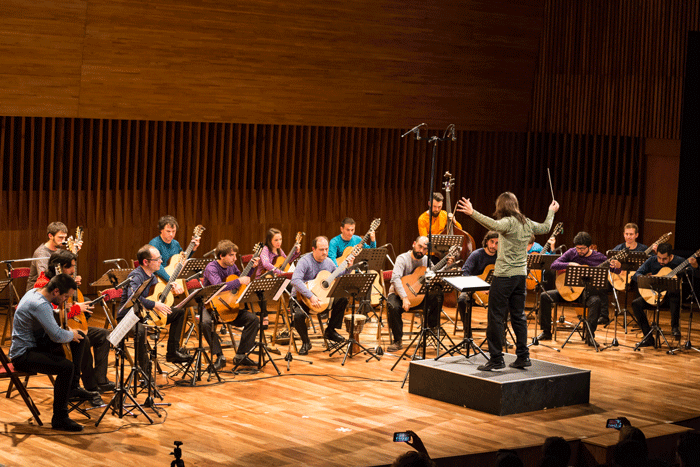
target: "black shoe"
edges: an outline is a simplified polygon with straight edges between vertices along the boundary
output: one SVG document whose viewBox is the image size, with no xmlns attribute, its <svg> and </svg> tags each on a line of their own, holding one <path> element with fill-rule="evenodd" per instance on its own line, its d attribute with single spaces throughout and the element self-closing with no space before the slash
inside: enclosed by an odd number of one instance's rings
<svg viewBox="0 0 700 467">
<path fill-rule="evenodd" d="M 71 390 L 69 394 L 69 399 L 73 401 L 81 400 L 88 401 L 92 400 L 96 397 L 100 398 L 99 392 L 95 391 L 88 391 L 80 387 L 78 387 Z"/>
<path fill-rule="evenodd" d="M 218 371 L 225 367 L 226 363 L 226 359 L 224 355 L 222 353 L 221 355 L 217 355 L 213 364 L 213 368 Z"/>
<path fill-rule="evenodd" d="M 551 332 L 542 331 L 537 337 L 537 340 L 540 341 L 550 341 L 552 340 L 552 336 Z"/>
<path fill-rule="evenodd" d="M 311 342 L 303 342 L 301 347 L 298 352 L 299 355 L 307 355 L 309 351 L 312 347 Z"/>
<path fill-rule="evenodd" d="M 105 393 L 113 392 L 117 388 L 116 387 L 115 383 L 107 381 L 109 382 L 102 384 L 98 384 L 98 388 L 97 389 L 100 394 Z"/>
<path fill-rule="evenodd" d="M 390 352 L 395 352 L 399 351 L 403 349 L 402 340 L 396 340 L 391 344 L 387 347 L 387 351 Z"/>
<path fill-rule="evenodd" d="M 177 351 L 171 354 L 170 353 L 166 354 L 166 360 L 167 362 L 176 363 L 185 363 L 189 362 L 192 358 L 190 355 Z"/>
<path fill-rule="evenodd" d="M 680 339 L 681 337 L 681 333 L 678 326 L 674 326 L 676 327 L 672 327 L 672 334 L 674 338 Z"/>
<path fill-rule="evenodd" d="M 327 329 L 324 334 L 324 337 L 328 340 L 330 340 L 338 343 L 343 342 L 346 340 L 334 329 Z"/>
<path fill-rule="evenodd" d="M 494 370 L 501 369 L 505 368 L 505 365 L 504 360 L 492 360 L 494 359 L 490 360 L 485 364 L 478 367 L 477 366 L 477 370 L 482 371 L 489 371 Z"/>
<path fill-rule="evenodd" d="M 652 346 L 654 345 L 654 341 L 653 337 L 650 336 L 650 337 L 643 340 L 639 343 L 636 345 L 639 347 L 647 347 Z"/>
<path fill-rule="evenodd" d="M 61 418 L 53 417 L 51 423 L 52 425 L 52 429 L 66 431 L 75 432 L 79 432 L 83 430 L 83 426 L 74 421 L 67 416 Z"/>
<path fill-rule="evenodd" d="M 515 361 L 508 365 L 512 368 L 521 369 L 532 366 L 532 365 L 531 361 L 529 357 L 517 357 Z"/>
<path fill-rule="evenodd" d="M 598 320 L 597 324 L 600 325 L 606 326 L 609 322 L 610 324 L 610 319 L 607 315 L 603 315 L 599 317 Z"/>
<path fill-rule="evenodd" d="M 257 366 L 257 363 L 253 361 L 248 357 L 244 357 L 240 358 L 234 358 L 234 365 L 237 366 Z"/>
<path fill-rule="evenodd" d="M 95 396 L 88 401 L 93 407 L 100 407 L 104 405 L 104 401 L 103 400 L 99 393 L 100 392 L 96 392 L 96 396 Z"/>
</svg>

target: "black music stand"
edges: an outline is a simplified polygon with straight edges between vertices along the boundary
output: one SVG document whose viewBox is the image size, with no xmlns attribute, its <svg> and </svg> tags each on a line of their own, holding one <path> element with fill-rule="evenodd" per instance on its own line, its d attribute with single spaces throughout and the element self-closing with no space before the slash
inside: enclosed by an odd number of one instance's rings
<svg viewBox="0 0 700 467">
<path fill-rule="evenodd" d="M 479 346 L 476 345 L 472 337 L 472 328 L 471 324 L 472 314 L 473 298 L 470 298 L 467 302 L 467 308 L 465 313 L 464 334 L 463 340 L 435 358 L 436 360 L 449 353 L 451 356 L 457 350 L 461 355 L 460 347 L 466 347 L 466 359 L 470 358 L 470 351 L 473 350 L 476 356 L 478 352 L 488 360 L 488 358 Z M 446 282 L 456 289 L 471 295 L 475 292 L 489 290 L 490 284 L 476 276 L 463 276 L 459 277 L 450 277 L 445 279 Z"/>
<path fill-rule="evenodd" d="M 221 382 L 221 378 L 214 366 L 212 362 L 212 357 L 205 352 L 203 345 L 203 333 L 200 326 L 198 334 L 198 347 L 195 351 L 193 357 L 187 364 L 183 371 L 183 381 L 192 367 L 192 379 L 189 386 L 195 386 L 197 381 L 201 381 L 201 376 L 205 371 L 209 373 L 208 382 L 211 378 L 212 372 L 215 374 L 219 382 Z M 197 305 L 200 318 L 200 323 L 205 307 L 212 299 L 226 287 L 226 283 L 212 285 L 198 289 L 191 293 L 177 305 L 172 309 L 183 309 L 189 306 Z M 202 354 L 207 361 L 208 365 L 205 370 L 202 370 Z M 214 332 L 212 338 L 217 337 Z"/>
<path fill-rule="evenodd" d="M 331 288 L 327 296 L 334 299 L 345 298 L 352 298 L 351 307 L 351 316 L 352 320 L 350 328 L 349 337 L 328 354 L 331 356 L 337 352 L 341 351 L 345 346 L 345 354 L 341 364 L 343 367 L 348 356 L 353 357 L 352 353 L 353 345 L 356 345 L 371 356 L 366 360 L 368 361 L 373 358 L 380 360 L 374 353 L 365 347 L 359 342 L 354 339 L 354 328 L 355 304 L 357 296 L 367 296 L 378 273 L 372 272 L 373 273 L 351 274 L 345 274 L 335 279 Z"/>
<path fill-rule="evenodd" d="M 693 347 L 690 338 L 691 333 L 692 329 L 693 313 L 693 298 L 699 309 L 700 309 L 700 302 L 694 288 L 694 278 L 689 275 L 688 269 L 684 269 L 678 274 L 685 274 L 691 291 L 690 306 L 690 313 L 688 325 L 688 330 L 687 339 L 685 343 L 677 348 L 668 352 L 674 355 L 676 351 L 687 350 L 693 350 L 700 353 L 700 349 Z"/>
<path fill-rule="evenodd" d="M 232 371 L 235 373 L 241 362 L 258 348 L 258 360 L 257 371 L 259 371 L 266 365 L 265 355 L 280 376 L 281 373 L 270 354 L 264 343 L 264 331 L 263 326 L 264 312 L 267 308 L 266 304 L 267 300 L 272 300 L 284 290 L 286 279 L 283 277 L 265 277 L 261 276 L 252 281 L 247 287 L 244 293 L 237 302 L 239 305 L 259 301 L 260 306 L 259 325 L 259 340 L 255 342 L 252 348 L 245 354 L 244 358 L 235 365 Z"/>
<path fill-rule="evenodd" d="M 379 275 L 383 269 L 388 252 L 388 248 L 363 248 L 356 258 L 354 260 L 353 264 L 357 265 L 364 261 L 367 263 L 366 271 L 376 271 Z M 379 290 L 375 287 L 371 287 L 366 296 L 359 300 L 359 305 L 358 312 L 365 314 L 369 318 L 370 313 L 374 315 L 380 323 L 380 320 L 371 304 L 371 297 L 373 293 L 378 293 L 381 295 L 380 302 L 387 299 L 383 294 L 383 290 Z"/>
<path fill-rule="evenodd" d="M 456 246 L 461 246 L 463 241 L 464 241 L 464 237 L 459 235 L 433 235 L 432 245 L 434 245 L 436 251 L 440 253 L 442 258 L 448 252 L 451 247 Z M 452 324 L 456 326 L 456 324 L 442 309 L 440 314 L 443 314 Z"/>
<path fill-rule="evenodd" d="M 584 287 L 583 296 L 583 309 L 582 314 L 578 315 L 579 321 L 565 341 L 562 346 L 562 350 L 576 331 L 578 330 L 583 339 L 590 338 L 597 353 L 599 350 L 598 346 L 593 336 L 593 332 L 587 320 L 587 300 L 590 296 L 593 290 L 602 290 L 607 288 L 607 277 L 608 268 L 603 268 L 571 265 L 567 267 L 564 285 L 568 287 Z M 583 327 L 583 331 L 579 331 L 580 327 Z"/>
<path fill-rule="evenodd" d="M 415 360 L 419 349 L 423 349 L 421 359 L 425 361 L 427 350 L 427 339 L 430 338 L 437 343 L 435 348 L 439 355 L 441 346 L 445 351 L 449 348 L 443 344 L 440 338 L 440 327 L 438 319 L 438 335 L 436 335 L 428 325 L 427 320 L 427 313 L 428 309 L 427 300 L 428 296 L 443 292 L 444 286 L 453 287 L 445 283 L 444 278 L 461 276 L 461 270 L 436 271 L 435 272 L 429 271 L 433 276 L 429 279 L 424 281 L 420 289 L 416 294 L 424 296 L 423 303 L 423 312 L 421 318 L 421 330 L 411 341 L 397 359 L 391 369 L 391 372 L 406 355 L 411 346 L 418 341 L 410 360 Z M 401 387 L 403 388 L 408 378 L 410 368 L 410 364 L 407 370 Z M 453 347 L 454 343 L 447 333 L 443 334 L 449 341 Z"/>
<path fill-rule="evenodd" d="M 114 289 L 122 288 L 125 293 L 129 282 L 126 280 L 128 275 L 135 269 L 131 268 L 129 269 L 111 269 L 107 271 L 97 280 L 89 284 L 90 286 L 97 287 L 116 288 Z M 111 307 L 112 309 L 111 313 L 106 312 L 105 314 L 110 325 L 114 329 L 118 325 L 114 321 L 116 318 L 116 302 L 112 301 Z"/>
<path fill-rule="evenodd" d="M 535 289 L 536 291 L 535 302 L 533 310 L 535 313 L 534 335 L 531 343 L 527 345 L 528 348 L 532 346 L 542 346 L 555 351 L 560 352 L 560 349 L 541 343 L 537 337 L 538 333 L 537 331 L 540 320 L 540 307 L 541 296 L 543 293 L 547 295 L 547 293 L 541 281 L 537 279 L 536 275 L 532 273 L 532 270 L 537 270 L 544 271 L 544 267 L 547 263 L 544 258 L 553 255 L 528 254 L 527 259 L 528 276 L 537 283 Z M 552 260 L 548 263 L 551 265 Z"/>
<path fill-rule="evenodd" d="M 628 310 L 628 298 L 632 281 L 631 280 L 632 275 L 634 274 L 649 257 L 644 251 L 628 251 L 623 259 L 616 258 L 621 264 L 621 270 L 627 272 L 627 279 L 624 290 L 625 294 L 624 307 L 620 310 L 618 309 L 615 316 L 617 318 L 621 313 L 623 316 L 623 325 L 625 334 L 628 334 L 628 321 L 630 317 L 634 321 L 634 317 Z M 609 258 L 619 254 L 620 250 L 608 250 L 605 255 Z M 609 322 L 606 327 L 610 324 Z"/>
<path fill-rule="evenodd" d="M 660 313 L 659 307 L 662 299 L 660 294 L 664 292 L 668 293 L 679 292 L 679 281 L 677 277 L 655 276 L 640 276 L 637 280 L 639 288 L 651 289 L 655 294 L 655 304 L 654 317 L 652 321 L 650 330 L 640 341 L 633 350 L 639 350 L 641 343 L 654 334 L 654 347 L 658 349 L 661 345 L 661 337 L 669 349 L 668 353 L 671 353 L 672 349 L 663 332 L 658 324 Z"/>
<path fill-rule="evenodd" d="M 145 373 L 140 367 L 138 361 L 139 350 L 138 341 L 138 332 L 134 332 L 134 344 L 135 356 L 129 376 L 125 378 L 125 341 L 127 333 L 141 320 L 141 304 L 138 299 L 151 282 L 146 279 L 128 299 L 122 309 L 132 308 L 122 320 L 120 324 L 110 334 L 109 339 L 115 349 L 116 357 L 118 361 L 116 367 L 119 374 L 118 383 L 113 396 L 96 422 L 95 427 L 99 424 L 109 409 L 121 419 L 125 413 L 125 396 L 129 398 L 132 403 L 131 408 L 137 408 L 152 424 L 153 422 L 144 409 L 130 393 L 128 384 L 131 379 L 137 384 L 140 376 L 149 382 L 149 397 L 150 395 L 150 375 Z M 130 314 L 136 315 L 136 321 L 131 323 Z M 136 416 L 131 410 L 127 410 L 129 415 Z M 118 346 L 113 342 L 118 340 Z"/>
<path fill-rule="evenodd" d="M 210 258 L 190 258 L 185 261 L 183 268 L 180 272 L 179 277 L 184 279 L 187 283 L 190 279 L 201 279 L 204 268 L 214 259 Z M 183 342 L 183 346 L 185 348 L 194 329 L 194 324 L 192 321 L 189 327 L 185 333 L 185 338 Z M 213 327 L 212 329 L 212 338 L 218 338 Z M 200 287 L 202 285 L 200 280 Z"/>
</svg>

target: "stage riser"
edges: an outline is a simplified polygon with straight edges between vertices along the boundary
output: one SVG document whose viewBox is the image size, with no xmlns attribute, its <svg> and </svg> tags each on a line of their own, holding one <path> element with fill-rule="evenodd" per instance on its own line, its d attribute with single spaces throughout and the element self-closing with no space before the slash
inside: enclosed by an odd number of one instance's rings
<svg viewBox="0 0 700 467">
<path fill-rule="evenodd" d="M 565 406 L 588 403 L 590 392 L 590 371 L 577 369 L 533 360 L 533 366 L 523 370 L 508 368 L 491 372 L 479 372 L 475 368 L 485 361 L 482 356 L 471 358 L 469 362 L 463 357 L 449 357 L 438 360 L 415 361 L 411 363 L 409 386 L 410 393 L 496 415 L 507 415 Z M 506 365 L 514 360 L 514 356 L 506 355 Z"/>
</svg>

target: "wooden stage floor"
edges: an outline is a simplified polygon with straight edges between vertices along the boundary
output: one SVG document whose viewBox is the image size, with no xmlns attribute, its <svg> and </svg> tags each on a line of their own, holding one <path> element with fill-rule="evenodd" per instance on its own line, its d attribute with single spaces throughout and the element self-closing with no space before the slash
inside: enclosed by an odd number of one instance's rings
<svg viewBox="0 0 700 467">
<path fill-rule="evenodd" d="M 108 413 L 98 428 L 93 423 L 102 410 L 92 410 L 92 422 L 74 413 L 73 417 L 86 426 L 81 434 L 68 434 L 50 430 L 52 392 L 47 377 L 30 378 L 30 392 L 42 412 L 44 427 L 28 422 L 30 413 L 16 392 L 11 400 L 3 398 L 0 410 L 4 436 L 0 438 L 0 463 L 8 466 L 103 465 L 170 465 L 174 441 L 182 441 L 183 459 L 188 466 L 218 466 L 247 465 L 266 466 L 303 465 L 326 466 L 366 466 L 387 464 L 410 447 L 392 441 L 393 432 L 411 429 L 420 435 L 433 458 L 447 457 L 540 445 L 547 436 L 558 435 L 572 441 L 606 433 L 605 419 L 626 415 L 639 428 L 700 417 L 700 354 L 688 350 L 674 356 L 650 347 L 634 353 L 631 348 L 621 347 L 597 353 L 576 337 L 559 353 L 541 346 L 530 348 L 533 358 L 591 370 L 591 404 L 499 417 L 409 394 L 400 384 L 409 362 L 401 362 L 395 371 L 389 371 L 397 358 L 385 353 L 379 361 L 365 362 L 365 358 L 357 355 L 341 367 L 342 356 L 328 357 L 317 340 L 305 361 L 295 354 L 288 372 L 284 361 L 277 361 L 283 376 L 277 376 L 270 364 L 258 375 L 232 375 L 230 362 L 222 384 L 202 381 L 195 387 L 182 387 L 164 377 L 159 380 L 167 402 L 172 404 L 151 426 L 143 416 L 119 418 Z M 366 325 L 361 340 L 370 347 L 376 345 L 376 323 Z M 613 326 L 597 331 L 597 341 L 604 345 L 613 339 Z M 638 340 L 638 334 L 626 334 L 618 328 L 619 343 L 630 345 Z M 475 307 L 474 327 L 485 327 L 485 311 Z M 684 310 L 681 320 L 686 341 L 688 310 Z M 663 330 L 669 330 L 668 312 L 662 312 Z M 557 343 L 559 348 L 568 334 L 560 331 Z M 700 330 L 692 334 L 692 342 L 700 342 Z M 484 331 L 474 333 L 478 344 L 483 339 Z M 576 313 L 571 308 L 565 315 L 573 319 Z M 530 320 L 530 338 L 534 333 L 534 321 Z M 445 328 L 451 332 L 454 326 L 446 321 Z M 228 362 L 234 355 L 227 350 Z M 454 310 L 445 310 L 454 318 Z M 389 344 L 385 333 L 383 345 Z"/>
</svg>

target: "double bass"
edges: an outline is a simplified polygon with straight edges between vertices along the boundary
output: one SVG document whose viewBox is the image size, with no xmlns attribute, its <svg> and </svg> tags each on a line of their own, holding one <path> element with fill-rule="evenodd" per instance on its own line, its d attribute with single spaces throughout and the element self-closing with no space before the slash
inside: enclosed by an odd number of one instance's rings
<svg viewBox="0 0 700 467">
<path fill-rule="evenodd" d="M 448 217 L 447 225 L 439 235 L 458 235 L 463 237 L 459 259 L 465 262 L 474 249 L 475 242 L 472 236 L 467 232 L 462 230 L 455 225 L 454 220 L 454 212 L 451 205 L 451 191 L 454 186 L 454 179 L 449 172 L 445 172 L 443 185 L 445 191 L 446 211 L 452 214 L 451 218 Z M 445 294 L 443 305 L 445 306 L 452 307 L 456 306 L 456 293 L 450 292 Z"/>
</svg>

